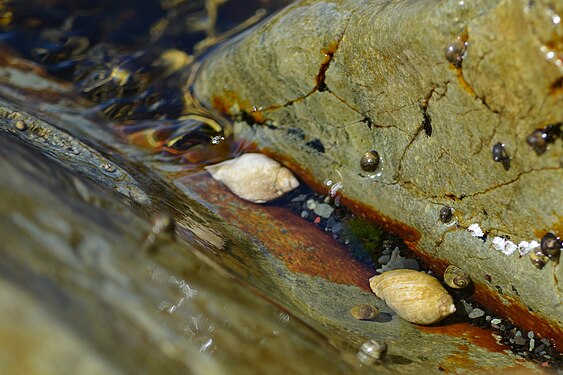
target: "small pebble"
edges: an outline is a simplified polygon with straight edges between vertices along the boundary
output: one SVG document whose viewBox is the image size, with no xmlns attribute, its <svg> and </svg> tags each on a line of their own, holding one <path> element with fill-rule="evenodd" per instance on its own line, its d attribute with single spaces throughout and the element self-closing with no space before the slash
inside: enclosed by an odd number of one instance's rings
<svg viewBox="0 0 563 375">
<path fill-rule="evenodd" d="M 383 255 L 379 257 L 377 261 L 378 264 L 387 264 L 389 262 L 390 258 L 390 256 L 388 255 Z"/>
<path fill-rule="evenodd" d="M 535 336 L 533 331 L 531 331 L 527 333 L 528 338 L 530 339 L 534 339 L 534 335 Z"/>
<path fill-rule="evenodd" d="M 536 354 L 541 353 L 545 348 L 545 346 L 546 345 L 542 344 L 540 345 L 534 349 L 534 353 Z"/>
<path fill-rule="evenodd" d="M 319 216 L 325 218 L 329 218 L 332 214 L 334 212 L 334 208 L 328 204 L 322 203 L 317 205 L 313 208 L 314 213 Z"/>
<path fill-rule="evenodd" d="M 306 201 L 304 200 L 308 197 L 307 196 L 306 194 L 299 194 L 299 195 L 291 199 L 291 202 L 299 202 Z"/>
<path fill-rule="evenodd" d="M 526 344 L 526 339 L 522 337 L 522 336 L 517 333 L 514 338 L 514 343 L 517 345 L 522 345 Z"/>
<path fill-rule="evenodd" d="M 465 315 L 469 315 L 474 309 L 470 304 L 462 300 L 461 301 L 461 305 L 462 303 L 463 310 L 465 313 Z M 460 311 L 461 313 L 461 308 Z"/>
<path fill-rule="evenodd" d="M 468 317 L 471 319 L 473 319 L 481 317 L 485 315 L 485 312 L 482 310 L 478 308 L 476 308 L 472 310 Z"/>
<path fill-rule="evenodd" d="M 502 320 L 497 318 L 491 320 L 491 324 L 495 324 L 496 325 L 500 324 Z"/>
<path fill-rule="evenodd" d="M 300 216 L 303 218 L 307 218 L 309 216 L 309 212 L 308 212 L 304 210 L 304 211 L 301 212 Z"/>
<path fill-rule="evenodd" d="M 407 258 L 409 259 L 405 259 L 403 263 L 403 267 L 406 269 L 409 269 L 417 271 L 420 270 L 420 265 L 416 259 Z"/>
<path fill-rule="evenodd" d="M 485 319 L 487 322 L 491 321 L 492 317 L 491 319 L 491 316 L 487 315 Z"/>
<path fill-rule="evenodd" d="M 339 234 L 342 230 L 343 226 L 341 223 L 335 223 L 331 228 L 331 232 L 335 234 Z"/>
<path fill-rule="evenodd" d="M 317 202 L 316 201 L 312 199 L 308 199 L 305 204 L 305 205 L 307 209 L 312 210 L 317 206 Z"/>
<path fill-rule="evenodd" d="M 551 342 L 547 339 L 541 339 L 541 342 L 545 345 L 547 346 L 545 347 L 549 347 L 551 346 Z"/>
<path fill-rule="evenodd" d="M 533 339 L 530 339 L 529 346 L 529 351 L 532 351 L 534 349 L 535 345 L 535 339 L 531 338 Z"/>
</svg>

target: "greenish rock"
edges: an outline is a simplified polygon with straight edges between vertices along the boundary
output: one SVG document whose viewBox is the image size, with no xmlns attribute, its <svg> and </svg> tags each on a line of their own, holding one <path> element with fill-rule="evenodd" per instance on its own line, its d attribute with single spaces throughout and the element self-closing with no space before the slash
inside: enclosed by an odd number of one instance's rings
<svg viewBox="0 0 563 375">
<path fill-rule="evenodd" d="M 296 165 L 321 187 L 323 181 L 341 181 L 343 196 L 368 207 L 375 214 L 371 217 L 388 229 L 399 232 L 421 256 L 438 261 L 432 264 L 440 273 L 449 262 L 465 269 L 480 290 L 480 301 L 531 330 L 535 321 L 543 332 L 563 344 L 563 267 L 552 261 L 540 270 L 517 251 L 508 256 L 493 247 L 492 239 L 507 235 L 512 242 L 538 240 L 549 231 L 561 236 L 563 190 L 561 186 L 563 157 L 561 138 L 548 145 L 545 152 L 536 152 L 525 141 L 534 130 L 552 125 L 560 128 L 563 117 L 562 3 L 557 1 L 392 1 L 312 0 L 296 2 L 244 35 L 214 51 L 200 65 L 193 89 L 200 101 L 244 120 L 235 122 L 236 137 L 250 139 L 290 165 Z M 364 152 L 375 149 L 382 159 L 376 172 L 364 172 L 358 164 Z M 441 208 L 453 207 L 453 219 L 446 224 L 438 219 Z M 487 238 L 474 238 L 467 228 L 477 222 Z M 497 149 L 497 162 L 493 160 L 493 147 L 499 142 L 505 149 Z M 455 50 L 446 57 L 449 45 Z"/>
<path fill-rule="evenodd" d="M 443 370 L 460 373 L 488 372 L 497 369 L 542 373 L 540 366 L 528 361 L 521 361 L 494 342 L 489 332 L 463 324 L 463 332 L 453 333 L 438 327 L 423 329 L 402 320 L 371 293 L 359 287 L 329 281 L 331 275 L 313 276 L 292 270 L 253 236 L 266 228 L 254 227 L 249 234 L 217 216 L 217 207 L 195 196 L 189 189 L 195 185 L 189 178 L 170 179 L 170 168 L 152 154 L 124 144 L 101 123 L 85 115 L 89 110 L 73 98 L 71 89 L 29 72 L 31 82 L 39 80 L 61 93 L 62 97 L 28 89 L 26 75 L 4 76 L 0 67 L 0 168 L 0 236 L 2 240 L 2 258 L 0 262 L 0 373 L 21 374 L 109 373 L 138 374 L 168 373 L 173 374 L 311 374 L 407 374 Z M 388 343 L 388 354 L 378 363 L 366 364 L 358 360 L 358 349 L 370 338 Z M 361 303 L 375 305 L 383 312 L 375 322 L 354 320 L 348 309 Z M 176 228 L 174 235 L 158 236 L 146 244 L 164 215 L 169 215 Z M 236 199 L 226 194 L 220 200 L 236 211 Z M 282 245 L 291 233 L 285 233 L 280 239 Z M 48 358 L 49 364 L 35 363 Z M 99 165 L 112 165 L 109 171 Z"/>
</svg>

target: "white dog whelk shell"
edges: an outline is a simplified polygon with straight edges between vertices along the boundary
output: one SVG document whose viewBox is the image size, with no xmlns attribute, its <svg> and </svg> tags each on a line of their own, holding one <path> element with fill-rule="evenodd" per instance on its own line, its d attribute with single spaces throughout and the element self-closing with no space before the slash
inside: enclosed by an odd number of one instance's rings
<svg viewBox="0 0 563 375">
<path fill-rule="evenodd" d="M 436 323 L 456 311 L 452 298 L 442 286 L 438 280 L 422 272 L 404 269 L 388 271 L 380 275 L 370 278 L 370 286 L 376 296 L 385 300 L 386 304 L 398 314 L 402 318 L 412 323 L 424 325 Z"/>
<path fill-rule="evenodd" d="M 246 153 L 237 158 L 229 160 L 213 165 L 205 167 L 212 177 L 226 185 L 234 194 L 241 198 L 254 203 L 264 203 L 277 198 L 299 186 L 299 183 L 290 170 L 284 167 L 277 162 L 262 154 L 256 153 Z"/>
</svg>

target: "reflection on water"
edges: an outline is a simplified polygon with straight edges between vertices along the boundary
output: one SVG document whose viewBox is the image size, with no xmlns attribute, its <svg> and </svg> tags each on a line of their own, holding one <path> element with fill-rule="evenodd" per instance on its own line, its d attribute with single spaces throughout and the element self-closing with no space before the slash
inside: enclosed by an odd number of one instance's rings
<svg viewBox="0 0 563 375">
<path fill-rule="evenodd" d="M 239 153 L 241 146 L 232 142 L 231 123 L 212 109 L 203 107 L 192 95 L 190 86 L 198 65 L 198 60 L 217 44 L 252 26 L 290 0 L 192 0 L 139 0 L 110 1 L 106 0 L 69 2 L 62 0 L 28 0 L 16 1 L 2 0 L 0 10 L 0 42 L 43 65 L 49 73 L 74 82 L 77 92 L 99 105 L 94 109 L 107 118 L 116 122 L 116 129 L 127 142 L 147 148 L 168 163 L 179 162 L 192 169 L 203 165 L 216 163 Z"/>
</svg>

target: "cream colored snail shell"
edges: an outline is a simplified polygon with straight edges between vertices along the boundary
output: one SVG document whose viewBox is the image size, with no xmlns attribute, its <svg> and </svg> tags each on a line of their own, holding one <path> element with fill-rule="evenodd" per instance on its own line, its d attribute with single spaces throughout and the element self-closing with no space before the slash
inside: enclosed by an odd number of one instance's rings
<svg viewBox="0 0 563 375">
<path fill-rule="evenodd" d="M 384 341 L 380 341 L 372 339 L 363 343 L 360 348 L 357 354 L 357 358 L 362 362 L 369 365 L 377 362 L 385 356 L 387 352 L 387 345 Z"/>
<path fill-rule="evenodd" d="M 350 312 L 353 317 L 358 320 L 374 320 L 379 314 L 379 309 L 375 306 L 364 304 L 360 304 L 353 307 Z"/>
<path fill-rule="evenodd" d="M 456 289 L 461 289 L 467 287 L 471 282 L 470 278 L 464 271 L 457 267 L 453 265 L 449 265 L 446 269 L 443 276 L 444 282 L 450 287 Z"/>
<path fill-rule="evenodd" d="M 437 279 L 425 273 L 417 271 L 404 269 L 399 269 L 385 272 L 370 279 L 370 286 L 376 296 L 385 300 L 386 304 L 402 318 L 412 323 L 423 325 L 427 325 L 435 323 L 443 319 L 454 312 L 456 309 L 452 298 Z"/>
</svg>

